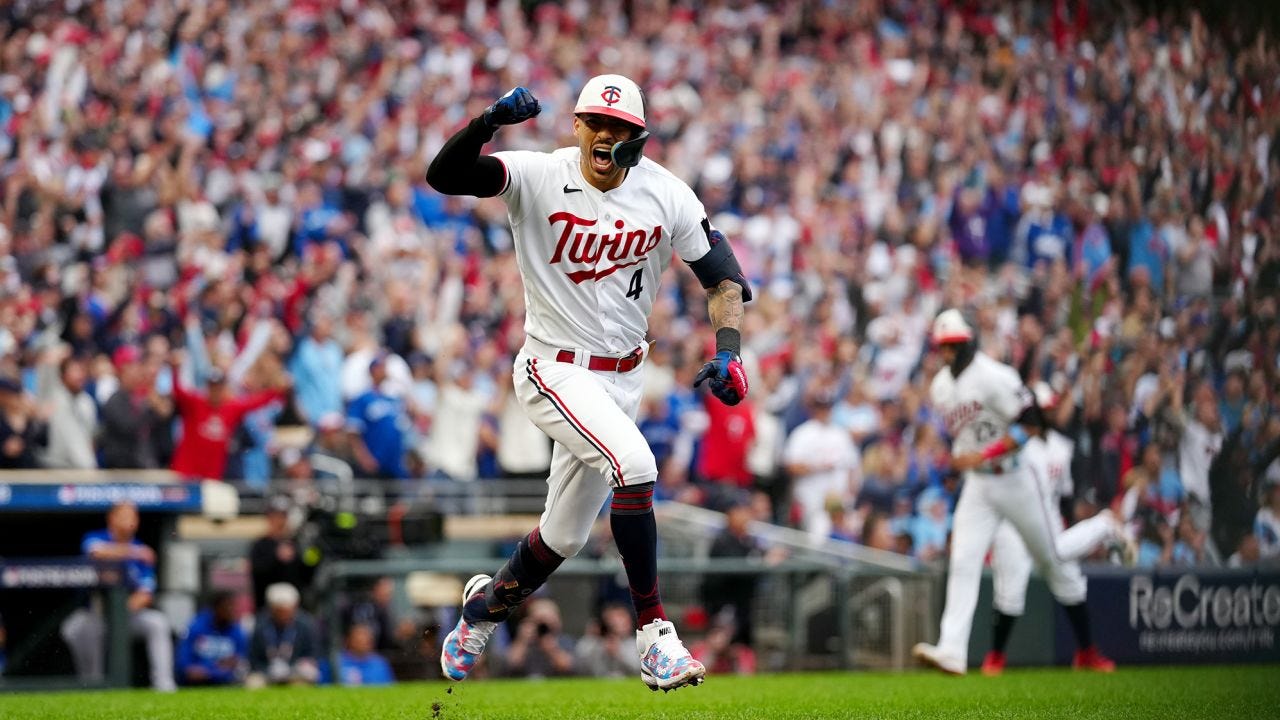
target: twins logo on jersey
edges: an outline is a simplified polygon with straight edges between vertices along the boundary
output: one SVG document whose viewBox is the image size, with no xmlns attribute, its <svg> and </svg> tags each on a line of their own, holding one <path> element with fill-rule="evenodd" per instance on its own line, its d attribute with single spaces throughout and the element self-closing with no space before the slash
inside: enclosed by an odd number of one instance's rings
<svg viewBox="0 0 1280 720">
<path fill-rule="evenodd" d="M 958 435 L 959 430 L 975 418 L 982 409 L 982 405 L 974 399 L 946 410 L 943 414 L 943 418 L 945 425 L 952 436 Z"/>
<path fill-rule="evenodd" d="M 658 246 L 662 238 L 663 230 L 661 224 L 648 231 L 642 229 L 628 230 L 621 219 L 614 222 L 615 233 L 587 232 L 581 228 L 596 227 L 598 220 L 578 217 L 566 210 L 548 215 L 548 221 L 554 229 L 558 223 L 564 223 L 554 252 L 550 260 L 551 265 L 587 266 L 585 268 L 566 271 L 569 279 L 576 284 L 589 280 L 598 281 L 623 268 L 634 266 L 644 261 L 647 255 Z M 602 260 L 606 261 L 605 267 L 599 267 Z"/>
<path fill-rule="evenodd" d="M 1057 464 L 1051 464 L 1048 469 L 1048 473 L 1051 486 L 1055 488 L 1062 484 L 1062 482 L 1065 476 L 1065 468 Z"/>
</svg>

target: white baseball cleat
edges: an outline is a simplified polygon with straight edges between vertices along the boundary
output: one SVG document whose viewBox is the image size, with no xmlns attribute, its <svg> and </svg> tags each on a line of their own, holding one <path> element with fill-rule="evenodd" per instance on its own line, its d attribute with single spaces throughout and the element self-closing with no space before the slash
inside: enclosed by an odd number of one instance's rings
<svg viewBox="0 0 1280 720">
<path fill-rule="evenodd" d="M 1106 546 L 1109 556 L 1118 556 L 1119 564 L 1126 566 L 1133 566 L 1137 564 L 1138 548 L 1137 543 L 1130 535 L 1124 521 L 1109 509 L 1104 509 L 1097 514 L 1105 518 L 1109 523 L 1111 531 L 1111 537 Z"/>
<path fill-rule="evenodd" d="M 965 660 L 943 653 L 940 649 L 933 645 L 925 643 L 918 643 L 913 647 L 912 654 L 916 659 L 948 674 L 959 676 L 963 676 L 967 669 Z"/>
<path fill-rule="evenodd" d="M 678 637 L 673 624 L 665 620 L 654 620 L 636 632 L 637 647 L 641 660 L 641 678 L 650 689 L 668 691 L 686 686 L 697 686 L 705 680 L 705 667 L 697 660 L 693 658 Z"/>
<path fill-rule="evenodd" d="M 457 624 L 444 640 L 441 656 L 442 671 L 450 680 L 459 681 L 465 679 L 476 663 L 498 623 L 483 621 L 470 623 L 460 616 Z M 465 586 L 462 598 L 463 607 L 476 594 L 483 592 L 491 578 L 483 573 L 472 577 Z"/>
</svg>

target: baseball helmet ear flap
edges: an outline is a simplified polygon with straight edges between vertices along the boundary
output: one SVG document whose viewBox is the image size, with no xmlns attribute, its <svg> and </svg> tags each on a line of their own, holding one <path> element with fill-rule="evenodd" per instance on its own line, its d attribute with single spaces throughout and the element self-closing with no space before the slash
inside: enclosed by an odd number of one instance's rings
<svg viewBox="0 0 1280 720">
<path fill-rule="evenodd" d="M 615 143 L 610 150 L 611 157 L 615 165 L 622 168 L 629 168 L 637 166 L 642 158 L 645 144 L 651 134 L 646 130 L 641 130 L 634 138 Z"/>
</svg>

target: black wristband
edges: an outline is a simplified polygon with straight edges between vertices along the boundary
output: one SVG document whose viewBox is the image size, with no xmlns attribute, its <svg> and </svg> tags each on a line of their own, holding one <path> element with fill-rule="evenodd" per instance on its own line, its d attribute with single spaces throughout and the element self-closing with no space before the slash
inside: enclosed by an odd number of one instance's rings
<svg viewBox="0 0 1280 720">
<path fill-rule="evenodd" d="M 741 334 L 738 329 L 725 327 L 721 328 L 716 331 L 716 352 L 728 351 L 739 357 L 741 353 Z"/>
</svg>

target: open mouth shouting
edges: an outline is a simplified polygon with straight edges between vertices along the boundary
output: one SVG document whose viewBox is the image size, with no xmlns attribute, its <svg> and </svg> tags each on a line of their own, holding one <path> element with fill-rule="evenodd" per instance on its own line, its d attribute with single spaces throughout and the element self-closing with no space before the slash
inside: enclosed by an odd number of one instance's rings
<svg viewBox="0 0 1280 720">
<path fill-rule="evenodd" d="M 637 134 L 643 132 L 643 127 L 638 127 L 618 118 L 596 113 L 582 113 L 575 115 L 574 130 L 580 149 L 580 170 L 588 181 L 604 192 L 618 186 L 624 177 L 626 168 L 618 163 L 613 156 L 613 149 L 620 142 L 633 141 Z M 639 160 L 639 152 L 635 156 Z"/>
<path fill-rule="evenodd" d="M 593 170 L 601 174 L 608 174 L 614 169 L 614 165 L 611 154 L 611 146 L 606 144 L 597 144 L 592 147 L 590 163 Z"/>
</svg>

